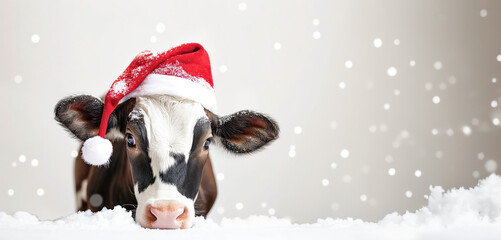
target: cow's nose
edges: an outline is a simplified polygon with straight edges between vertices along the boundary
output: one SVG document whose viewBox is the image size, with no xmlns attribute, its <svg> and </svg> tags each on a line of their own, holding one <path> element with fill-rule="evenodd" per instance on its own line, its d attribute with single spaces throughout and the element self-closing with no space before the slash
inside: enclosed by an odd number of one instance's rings
<svg viewBox="0 0 501 240">
<path fill-rule="evenodd" d="M 156 201 L 156 202 L 146 207 L 146 220 L 150 223 L 146 225 L 152 228 L 163 229 L 174 229 L 185 228 L 184 224 L 188 216 L 188 211 L 187 207 L 183 204 L 179 202 L 175 201 Z"/>
</svg>

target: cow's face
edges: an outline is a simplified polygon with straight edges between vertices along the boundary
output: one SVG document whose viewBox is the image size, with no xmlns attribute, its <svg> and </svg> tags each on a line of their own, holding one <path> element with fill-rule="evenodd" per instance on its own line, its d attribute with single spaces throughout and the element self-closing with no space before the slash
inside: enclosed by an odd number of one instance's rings
<svg viewBox="0 0 501 240">
<path fill-rule="evenodd" d="M 210 120 L 202 106 L 198 103 L 166 96 L 138 97 L 134 108 L 128 115 L 125 136 L 125 142 L 127 146 L 127 155 L 131 166 L 134 183 L 135 194 L 138 202 L 136 213 L 136 220 L 143 226 L 153 228 L 185 228 L 190 227 L 195 213 L 194 204 L 198 191 L 203 167 L 209 156 L 209 147 L 213 140 Z"/>
<path fill-rule="evenodd" d="M 242 111 L 223 117 L 219 117 L 203 108 L 201 104 L 188 100 L 164 95 L 160 96 L 137 97 L 118 106 L 110 118 L 106 137 L 111 139 L 115 150 L 122 149 L 126 152 L 113 152 L 112 161 L 128 161 L 131 169 L 135 194 L 138 204 L 136 212 L 136 220 L 142 227 L 171 229 L 191 227 L 196 210 L 195 202 L 199 189 L 203 167 L 209 156 L 210 143 L 216 143 L 229 151 L 237 154 L 248 153 L 260 148 L 278 137 L 278 126 L 273 120 L 261 114 L 249 111 Z M 61 100 L 55 107 L 56 120 L 82 141 L 97 135 L 103 106 L 100 100 L 90 96 L 82 95 Z"/>
</svg>

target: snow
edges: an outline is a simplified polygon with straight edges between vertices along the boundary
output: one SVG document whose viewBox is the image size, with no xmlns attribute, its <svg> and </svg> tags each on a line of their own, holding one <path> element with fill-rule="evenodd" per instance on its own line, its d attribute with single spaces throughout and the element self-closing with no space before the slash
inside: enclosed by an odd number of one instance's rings
<svg viewBox="0 0 501 240">
<path fill-rule="evenodd" d="M 480 12 L 480 16 L 482 17 L 486 17 L 488 13 L 486 9 L 482 9 Z"/>
<path fill-rule="evenodd" d="M 226 65 L 220 65 L 219 70 L 222 74 L 223 73 L 227 72 L 228 69 Z"/>
<path fill-rule="evenodd" d="M 328 186 L 329 184 L 329 180 L 327 179 L 322 179 L 321 184 L 322 182 L 322 186 Z"/>
<path fill-rule="evenodd" d="M 156 30 L 158 33 L 162 33 L 164 32 L 166 28 L 165 24 L 161 23 L 158 23 L 156 26 Z"/>
<path fill-rule="evenodd" d="M 212 220 L 199 217 L 195 219 L 193 228 L 184 230 L 158 230 L 144 229 L 135 223 L 130 213 L 123 208 L 118 206 L 111 210 L 107 209 L 94 213 L 88 211 L 76 213 L 63 218 L 52 221 L 40 221 L 37 217 L 25 212 L 17 212 L 12 215 L 0 212 L 0 239 L 87 239 L 91 238 L 130 239 L 143 239 L 161 237 L 167 237 L 175 239 L 302 239 L 310 238 L 321 239 L 478 239 L 498 239 L 501 232 L 501 177 L 494 174 L 479 182 L 478 186 L 469 189 L 459 188 L 445 192 L 441 186 L 431 187 L 427 206 L 412 213 L 408 212 L 404 214 L 391 213 L 378 222 L 366 222 L 356 219 L 319 219 L 316 223 L 308 224 L 293 224 L 290 220 L 267 216 L 252 216 L 245 219 L 236 218 L 232 219 L 225 218 L 218 223 Z M 361 200 L 367 200 L 367 196 L 362 195 Z M 270 214 L 275 214 L 275 210 L 270 208 Z M 236 208 L 244 207 L 237 204 Z M 407 196 L 412 195 L 410 191 Z"/>
<path fill-rule="evenodd" d="M 38 43 L 40 40 L 40 36 L 37 34 L 33 34 L 31 38 L 32 42 L 34 43 Z"/>
<path fill-rule="evenodd" d="M 411 198 L 413 194 L 412 191 L 409 190 L 405 192 L 405 196 L 408 198 Z"/>
<path fill-rule="evenodd" d="M 239 7 L 239 10 L 244 11 L 247 9 L 247 4 L 243 2 L 241 2 L 238 7 Z"/>
<path fill-rule="evenodd" d="M 288 154 L 290 158 L 294 158 L 296 156 L 295 145 L 291 145 L 290 148 L 290 149 Z"/>
<path fill-rule="evenodd" d="M 22 80 L 22 76 L 18 75 L 17 74 L 14 78 L 14 82 L 18 84 L 20 84 L 21 83 L 23 79 Z"/>
<path fill-rule="evenodd" d="M 318 31 L 314 31 L 313 34 L 313 38 L 317 40 L 318 39 L 321 37 L 321 33 Z"/>
<path fill-rule="evenodd" d="M 24 155 L 20 155 L 18 159 L 20 161 L 18 162 L 24 163 L 26 160 L 26 156 Z"/>
<path fill-rule="evenodd" d="M 318 26 L 320 23 L 319 19 L 316 18 L 312 20 L 312 23 L 314 26 Z"/>
<path fill-rule="evenodd" d="M 434 66 L 435 69 L 438 70 L 442 69 L 442 62 L 440 61 L 435 61 L 433 66 Z"/>
<path fill-rule="evenodd" d="M 434 96 L 432 99 L 433 103 L 436 104 L 440 103 L 440 97 L 438 96 Z"/>
<path fill-rule="evenodd" d="M 300 126 L 296 126 L 294 129 L 294 133 L 298 135 L 302 133 L 302 128 Z"/>
<path fill-rule="evenodd" d="M 127 82 L 125 80 L 121 80 L 114 83 L 111 88 L 112 93 L 116 95 L 123 94 L 127 92 L 128 88 L 127 86 Z"/>
<path fill-rule="evenodd" d="M 153 35 L 150 37 L 150 42 L 152 43 L 156 43 L 157 41 L 157 37 Z"/>
<path fill-rule="evenodd" d="M 153 70 L 152 74 L 171 75 L 176 76 L 182 78 L 187 79 L 195 83 L 196 83 L 200 84 L 209 90 L 214 91 L 213 87 L 204 79 L 201 77 L 192 76 L 184 70 L 178 60 L 174 63 L 172 64 L 162 64 Z"/>
<path fill-rule="evenodd" d="M 130 112 L 128 116 L 128 120 L 130 121 L 134 121 L 143 120 L 143 115 L 144 117 L 143 113 L 142 113 L 138 110 L 134 110 Z"/>
<path fill-rule="evenodd" d="M 349 150 L 345 149 L 342 149 L 340 152 L 340 156 L 345 159 L 349 157 L 350 153 Z"/>
<path fill-rule="evenodd" d="M 345 68 L 350 69 L 353 67 L 353 62 L 349 60 L 348 59 L 345 63 Z"/>
<path fill-rule="evenodd" d="M 274 44 L 274 48 L 275 50 L 279 50 L 283 47 L 282 46 L 280 42 L 275 42 Z"/>
<path fill-rule="evenodd" d="M 348 183 L 350 183 L 352 180 L 352 176 L 349 174 L 345 174 L 343 177 L 343 182 Z"/>
<path fill-rule="evenodd" d="M 42 196 L 46 193 L 45 192 L 43 188 L 38 188 L 36 191 L 36 192 L 38 196 Z"/>
<path fill-rule="evenodd" d="M 397 72 L 398 72 L 396 68 L 392 66 L 388 68 L 387 71 L 388 76 L 392 77 L 396 76 Z"/>
<path fill-rule="evenodd" d="M 500 124 L 500 120 L 497 118 L 493 118 L 492 121 L 493 125 L 498 126 Z"/>
<path fill-rule="evenodd" d="M 216 179 L 219 181 L 223 181 L 225 177 L 226 176 L 222 173 L 220 172 L 216 174 Z"/>
<path fill-rule="evenodd" d="M 33 159 L 31 162 L 31 164 L 33 167 L 37 167 L 39 165 L 39 161 L 37 159 Z"/>
<path fill-rule="evenodd" d="M 467 125 L 466 125 L 462 127 L 463 134 L 467 136 L 471 135 L 472 131 L 471 127 L 470 127 Z"/>
<path fill-rule="evenodd" d="M 492 173 L 496 171 L 497 169 L 497 162 L 495 160 L 491 159 L 490 159 L 485 162 L 485 170 L 490 173 Z"/>
</svg>

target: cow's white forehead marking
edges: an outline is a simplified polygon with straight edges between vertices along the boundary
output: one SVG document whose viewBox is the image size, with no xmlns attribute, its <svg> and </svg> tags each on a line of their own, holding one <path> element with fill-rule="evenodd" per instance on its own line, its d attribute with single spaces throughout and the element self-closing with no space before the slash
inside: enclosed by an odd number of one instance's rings
<svg viewBox="0 0 501 240">
<path fill-rule="evenodd" d="M 188 160 L 193 140 L 193 131 L 197 121 L 201 118 L 208 118 L 201 104 L 192 101 L 174 97 L 154 95 L 155 96 L 140 97 L 136 98 L 136 103 L 134 108 L 129 116 L 130 120 L 142 117 L 144 122 L 149 144 L 148 153 L 151 160 L 151 165 L 156 182 L 149 186 L 141 193 L 139 193 L 137 183 L 134 187 L 138 203 L 136 219 L 140 224 L 145 222 L 144 216 L 145 206 L 148 204 L 152 204 L 157 200 L 175 200 L 180 202 L 187 206 L 190 217 L 187 220 L 187 226 L 191 226 L 191 222 L 194 217 L 194 200 L 188 198 L 179 193 L 176 186 L 168 183 L 163 183 L 159 175 L 175 163 L 169 152 L 173 152 L 177 154 L 184 154 L 186 162 Z"/>
<path fill-rule="evenodd" d="M 207 118 L 206 114 L 202 105 L 193 101 L 176 97 L 161 95 L 152 95 L 154 96 L 140 97 L 136 98 L 136 104 L 133 112 L 140 113 L 143 117 L 149 143 L 148 153 L 152 161 L 152 166 L 154 174 L 158 178 L 159 171 L 165 171 L 175 163 L 173 158 L 169 156 L 169 152 L 180 154 L 184 154 L 186 162 L 188 160 L 189 154 L 193 140 L 193 131 L 197 121 L 201 118 Z M 129 117 L 137 117 L 134 114 Z"/>
<path fill-rule="evenodd" d="M 134 110 L 130 112 L 128 116 L 128 120 L 131 121 L 138 120 L 142 119 L 143 115 L 140 110 Z"/>
</svg>

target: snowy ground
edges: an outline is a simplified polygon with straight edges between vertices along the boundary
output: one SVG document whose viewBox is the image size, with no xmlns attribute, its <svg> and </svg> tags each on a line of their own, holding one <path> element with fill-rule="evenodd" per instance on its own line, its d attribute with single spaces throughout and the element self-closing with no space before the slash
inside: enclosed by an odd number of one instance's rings
<svg viewBox="0 0 501 240">
<path fill-rule="evenodd" d="M 168 237 L 174 239 L 306 239 L 310 238 L 321 239 L 453 239 L 501 239 L 501 177 L 496 175 L 491 176 L 479 182 L 477 187 L 469 189 L 454 189 L 446 192 L 440 187 L 432 187 L 428 200 L 428 205 L 413 213 L 408 213 L 401 215 L 394 213 L 388 215 L 376 223 L 350 219 L 323 219 L 311 224 L 293 224 L 286 220 L 265 216 L 253 216 L 246 219 L 223 219 L 220 223 L 200 218 L 195 219 L 195 225 L 192 229 L 184 230 L 154 230 L 144 229 L 135 224 L 130 213 L 119 206 L 112 210 L 104 210 L 97 213 L 81 212 L 53 221 L 41 221 L 31 214 L 24 212 L 18 212 L 12 215 L 0 212 L 0 239 L 135 239 L 146 239 L 146 237 Z"/>
</svg>

